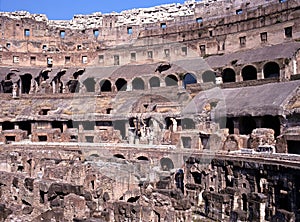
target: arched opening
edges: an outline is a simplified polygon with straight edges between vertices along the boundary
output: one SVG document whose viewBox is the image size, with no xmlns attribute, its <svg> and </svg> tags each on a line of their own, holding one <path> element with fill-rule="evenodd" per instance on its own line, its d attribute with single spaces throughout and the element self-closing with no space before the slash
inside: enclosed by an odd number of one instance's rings
<svg viewBox="0 0 300 222">
<path fill-rule="evenodd" d="M 96 83 L 94 79 L 95 78 L 86 78 L 88 79 L 84 80 L 83 84 L 85 85 L 87 93 L 88 92 L 95 92 L 95 83 Z"/>
<path fill-rule="evenodd" d="M 115 154 L 114 157 L 120 159 L 127 159 L 121 154 Z"/>
<path fill-rule="evenodd" d="M 22 89 L 22 93 L 29 94 L 31 86 L 32 75 L 30 74 L 25 74 L 21 76 L 19 77 L 21 77 Z"/>
<path fill-rule="evenodd" d="M 162 158 L 160 161 L 161 167 L 163 171 L 168 171 L 174 168 L 174 166 L 173 161 L 169 158 Z"/>
<path fill-rule="evenodd" d="M 153 77 L 149 80 L 150 86 L 151 88 L 156 87 L 160 87 L 160 81 L 158 77 L 155 76 Z"/>
<path fill-rule="evenodd" d="M 265 64 L 263 70 L 264 74 L 264 78 L 278 78 L 280 75 L 280 69 L 279 65 L 275 62 L 269 62 Z"/>
<path fill-rule="evenodd" d="M 138 201 L 140 197 L 141 196 L 136 196 L 134 197 L 130 197 L 127 201 L 127 202 L 132 203 L 134 203 Z"/>
<path fill-rule="evenodd" d="M 171 74 L 172 75 L 168 75 L 165 79 L 166 86 L 178 86 L 178 80 L 176 76 Z"/>
<path fill-rule="evenodd" d="M 117 88 L 117 91 L 126 91 L 127 89 L 127 81 L 125 79 L 121 78 L 119 78 L 116 82 L 115 84 Z"/>
<path fill-rule="evenodd" d="M 223 83 L 231 82 L 235 82 L 236 80 L 236 74 L 234 70 L 230 68 L 227 68 L 223 70 L 222 73 L 222 79 Z"/>
<path fill-rule="evenodd" d="M 254 66 L 250 65 L 245 66 L 242 70 L 242 75 L 243 81 L 252 80 L 256 80 L 257 78 L 257 70 Z"/>
<path fill-rule="evenodd" d="M 196 76 L 190 73 L 189 73 L 185 74 L 185 75 L 183 79 L 183 84 L 185 89 L 188 84 L 193 84 L 197 83 L 197 79 Z"/>
<path fill-rule="evenodd" d="M 252 133 L 253 129 L 257 128 L 256 127 L 256 123 L 255 121 L 252 117 L 248 116 L 244 116 L 246 117 L 241 117 L 240 122 L 240 134 L 242 134 L 247 135 Z"/>
<path fill-rule="evenodd" d="M 100 88 L 101 92 L 111 92 L 112 90 L 112 85 L 110 81 L 106 79 L 105 80 L 101 80 L 100 83 Z"/>
<path fill-rule="evenodd" d="M 136 159 L 139 160 L 144 161 L 148 161 L 150 160 L 146 157 L 144 156 L 140 156 Z"/>
<path fill-rule="evenodd" d="M 267 115 L 263 117 L 262 126 L 262 127 L 266 128 L 270 128 L 274 130 L 275 134 L 274 136 L 276 137 L 280 135 L 280 121 L 278 117 L 277 116 L 273 116 Z"/>
<path fill-rule="evenodd" d="M 208 70 L 209 71 L 205 71 L 202 75 L 202 79 L 204 83 L 211 82 L 215 83 L 216 81 L 216 75 L 214 71 Z"/>
<path fill-rule="evenodd" d="M 66 85 L 68 88 L 70 93 L 78 93 L 79 91 L 79 86 L 80 84 L 78 80 L 76 79 L 71 79 L 73 80 L 69 80 Z"/>
<path fill-rule="evenodd" d="M 244 194 L 242 196 L 242 207 L 243 211 L 247 211 L 247 196 L 248 195 Z"/>
<path fill-rule="evenodd" d="M 145 87 L 144 82 L 141 78 L 135 78 L 132 82 L 132 89 L 135 90 L 144 90 Z"/>
<path fill-rule="evenodd" d="M 227 118 L 226 123 L 226 128 L 228 128 L 229 132 L 229 134 L 233 134 L 234 132 L 234 123 L 232 118 Z"/>
</svg>

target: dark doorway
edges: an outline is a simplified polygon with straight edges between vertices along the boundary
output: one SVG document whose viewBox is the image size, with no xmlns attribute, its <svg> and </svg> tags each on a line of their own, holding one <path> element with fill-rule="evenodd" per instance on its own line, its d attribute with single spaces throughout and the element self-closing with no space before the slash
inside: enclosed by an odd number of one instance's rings
<svg viewBox="0 0 300 222">
<path fill-rule="evenodd" d="M 239 125 L 240 127 L 240 134 L 242 134 L 247 135 L 252 133 L 253 129 L 257 128 L 256 127 L 256 123 L 255 121 L 252 117 L 248 116 L 244 116 L 246 117 L 241 117 Z"/>
<path fill-rule="evenodd" d="M 166 86 L 177 86 L 178 84 L 178 80 L 176 76 L 174 75 L 168 75 L 165 79 Z"/>
<path fill-rule="evenodd" d="M 144 85 L 144 81 L 140 78 L 135 78 L 132 82 L 132 89 L 135 90 L 144 90 L 145 86 Z"/>
<path fill-rule="evenodd" d="M 275 132 L 275 137 L 279 136 L 280 134 L 280 121 L 278 117 L 277 116 L 273 116 L 267 115 L 268 116 L 264 116 L 263 119 L 262 123 L 262 127 L 266 128 L 270 128 L 274 130 Z"/>
<path fill-rule="evenodd" d="M 174 166 L 173 161 L 169 158 L 162 158 L 160 161 L 161 166 L 164 171 L 168 171 L 174 168 Z"/>
<path fill-rule="evenodd" d="M 160 81 L 158 77 L 152 77 L 149 82 L 150 84 L 150 86 L 151 88 L 156 87 L 160 87 Z"/>
<path fill-rule="evenodd" d="M 257 71 L 255 67 L 251 65 L 249 65 L 245 66 L 242 70 L 242 73 L 243 81 L 252 80 L 256 80 L 257 78 Z"/>
<path fill-rule="evenodd" d="M 275 62 L 269 62 L 265 64 L 263 70 L 264 74 L 264 78 L 278 78 L 280 75 L 280 69 L 279 65 Z"/>
<path fill-rule="evenodd" d="M 223 83 L 234 82 L 236 81 L 236 74 L 234 70 L 230 68 L 227 68 L 223 70 L 222 75 L 222 79 Z"/>
<path fill-rule="evenodd" d="M 87 93 L 88 92 L 95 92 L 95 82 L 94 78 L 88 78 L 82 83 L 85 85 Z"/>
<path fill-rule="evenodd" d="M 19 77 L 21 77 L 22 89 L 22 93 L 27 94 L 29 94 L 31 86 L 32 75 L 30 74 L 25 74 L 21 76 Z"/>
<path fill-rule="evenodd" d="M 112 85 L 110 81 L 108 80 L 101 80 L 100 82 L 100 86 L 101 92 L 111 92 L 112 90 Z"/>
<path fill-rule="evenodd" d="M 215 83 L 216 81 L 216 76 L 215 72 L 214 72 L 210 70 L 206 71 L 202 74 L 202 79 L 204 83 L 211 82 Z"/>
<path fill-rule="evenodd" d="M 127 89 L 127 81 L 125 79 L 121 78 L 117 80 L 115 84 L 117 88 L 117 91 L 126 91 Z"/>
<path fill-rule="evenodd" d="M 189 73 L 188 73 L 184 76 L 183 81 L 184 87 L 185 89 L 188 84 L 193 84 L 197 83 L 197 79 L 193 74 Z"/>
</svg>

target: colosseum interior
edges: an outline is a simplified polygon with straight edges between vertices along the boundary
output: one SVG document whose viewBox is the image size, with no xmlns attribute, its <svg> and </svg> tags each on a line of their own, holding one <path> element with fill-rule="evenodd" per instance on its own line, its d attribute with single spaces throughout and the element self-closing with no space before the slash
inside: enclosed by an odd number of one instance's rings
<svg viewBox="0 0 300 222">
<path fill-rule="evenodd" d="M 29 13 L 24 11 L 0 12 L 0 70 L 1 74 L 0 139 L 0 221 L 67 221 L 148 222 L 253 221 L 285 222 L 300 221 L 300 156 L 300 2 L 296 0 L 194 0 L 179 4 L 171 4 L 107 14 L 74 15 L 73 19 L 68 21 L 49 20 L 46 15 Z"/>
</svg>

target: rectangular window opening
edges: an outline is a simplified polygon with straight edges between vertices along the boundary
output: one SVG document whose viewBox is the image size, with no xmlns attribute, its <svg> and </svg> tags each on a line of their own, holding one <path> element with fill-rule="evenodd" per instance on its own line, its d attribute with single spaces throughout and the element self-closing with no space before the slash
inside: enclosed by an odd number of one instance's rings
<svg viewBox="0 0 300 222">
<path fill-rule="evenodd" d="M 240 46 L 242 47 L 246 46 L 246 36 L 241 37 L 239 38 L 240 42 Z"/>
<path fill-rule="evenodd" d="M 203 18 L 201 17 L 197 18 L 196 19 L 197 24 L 198 23 L 202 23 L 203 22 Z"/>
<path fill-rule="evenodd" d="M 163 29 L 167 28 L 167 24 L 165 23 L 161 23 L 161 25 L 160 25 L 162 29 Z"/>
<path fill-rule="evenodd" d="M 119 59 L 119 55 L 114 55 L 114 65 L 119 65 L 120 63 Z"/>
<path fill-rule="evenodd" d="M 267 42 L 267 32 L 262 32 L 264 33 L 260 33 L 261 41 L 262 42 L 264 43 Z"/>
<path fill-rule="evenodd" d="M 165 57 L 170 57 L 170 50 L 168 49 L 164 49 L 164 53 Z"/>
<path fill-rule="evenodd" d="M 285 33 L 285 37 L 288 38 L 292 38 L 292 27 L 290 26 L 291 27 L 287 27 L 284 29 Z"/>
<path fill-rule="evenodd" d="M 132 53 L 131 54 L 131 61 L 136 61 L 136 53 L 134 52 Z"/>
<path fill-rule="evenodd" d="M 36 57 L 35 56 L 31 56 L 30 59 L 30 64 L 35 64 L 36 62 Z"/>
<path fill-rule="evenodd" d="M 153 57 L 153 51 L 148 51 L 147 53 L 148 59 L 152 59 Z"/>
<path fill-rule="evenodd" d="M 82 56 L 82 63 L 85 64 L 87 63 L 87 56 Z"/>
<path fill-rule="evenodd" d="M 99 30 L 98 29 L 94 29 L 93 32 L 94 37 L 97 38 L 99 35 Z"/>
<path fill-rule="evenodd" d="M 71 57 L 69 56 L 65 56 L 65 64 L 69 64 L 71 61 Z"/>
<path fill-rule="evenodd" d="M 99 55 L 98 60 L 98 61 L 100 64 L 104 63 L 104 55 Z"/>
<path fill-rule="evenodd" d="M 127 34 L 131 35 L 132 33 L 133 35 L 133 31 L 132 27 L 127 27 Z"/>
<path fill-rule="evenodd" d="M 242 9 L 238 9 L 237 11 L 236 9 L 236 15 L 239 15 L 243 13 L 243 10 Z"/>
<path fill-rule="evenodd" d="M 65 31 L 63 30 L 60 31 L 60 36 L 61 38 L 65 38 Z"/>
<path fill-rule="evenodd" d="M 30 35 L 30 30 L 29 29 L 25 29 L 24 31 L 24 35 L 25 37 L 29 37 Z"/>
<path fill-rule="evenodd" d="M 19 56 L 13 56 L 13 63 L 19 63 Z"/>
</svg>

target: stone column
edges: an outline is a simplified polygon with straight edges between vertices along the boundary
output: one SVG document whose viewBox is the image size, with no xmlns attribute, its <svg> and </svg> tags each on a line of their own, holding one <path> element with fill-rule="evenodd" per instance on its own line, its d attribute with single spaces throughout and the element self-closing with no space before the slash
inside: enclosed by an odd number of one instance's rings
<svg viewBox="0 0 300 222">
<path fill-rule="evenodd" d="M 234 129 L 234 134 L 239 135 L 240 134 L 239 129 L 239 119 L 233 119 Z"/>
</svg>

